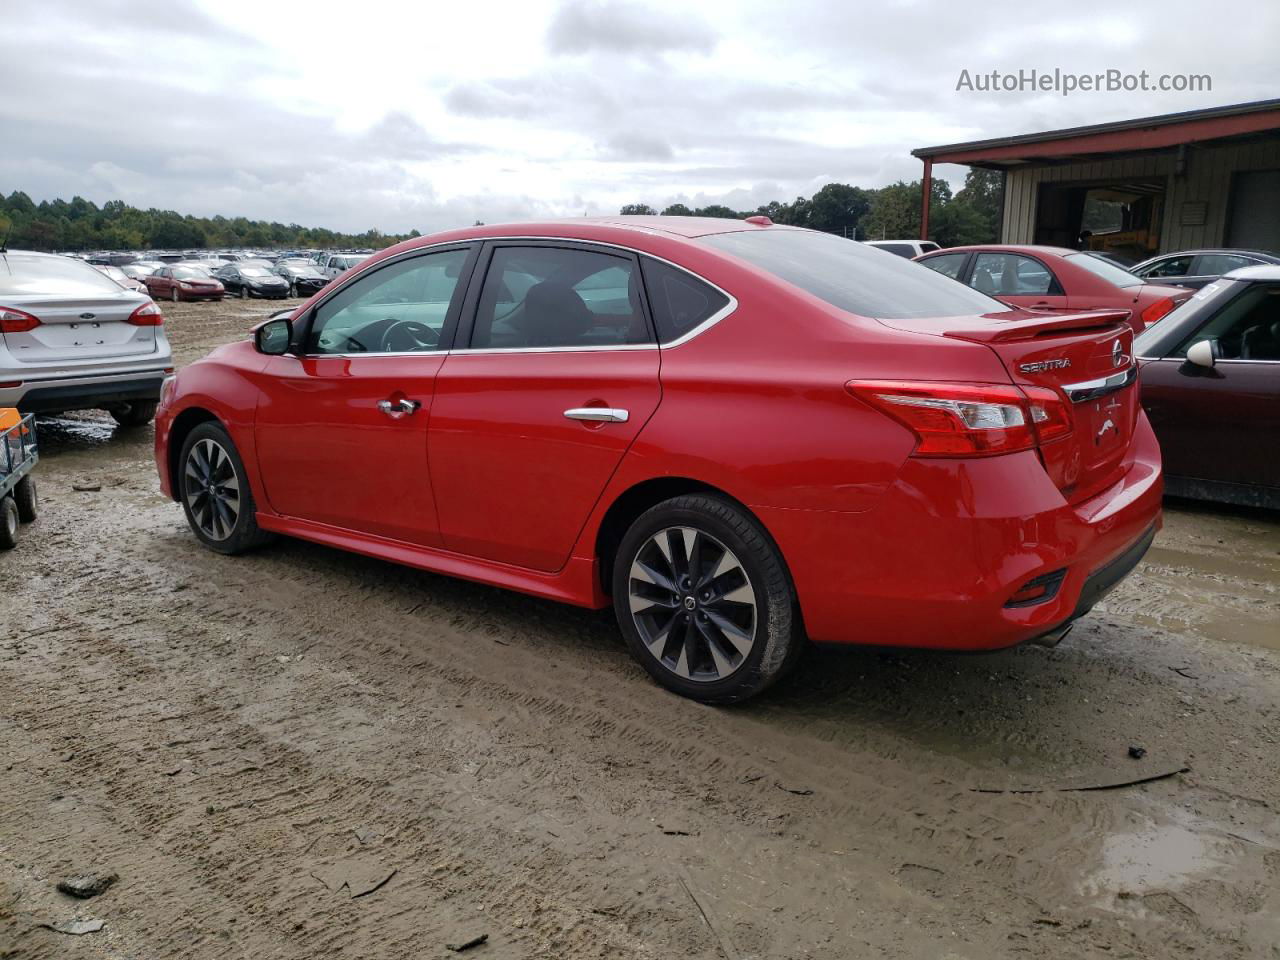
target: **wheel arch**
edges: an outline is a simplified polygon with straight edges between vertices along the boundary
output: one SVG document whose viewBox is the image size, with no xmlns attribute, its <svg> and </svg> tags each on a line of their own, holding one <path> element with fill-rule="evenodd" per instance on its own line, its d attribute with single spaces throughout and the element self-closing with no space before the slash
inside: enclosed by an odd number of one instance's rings
<svg viewBox="0 0 1280 960">
<path fill-rule="evenodd" d="M 596 533 L 595 550 L 601 586 L 605 596 L 612 596 L 612 576 L 617 550 L 625 533 L 640 515 L 652 507 L 666 500 L 685 495 L 696 494 L 712 495 L 733 504 L 757 523 L 779 556 L 785 574 L 794 592 L 795 586 L 785 554 L 763 521 L 748 505 L 724 490 L 711 484 L 688 477 L 666 476 L 652 478 L 636 483 L 619 494 L 605 512 Z"/>
<path fill-rule="evenodd" d="M 178 479 L 179 461 L 182 449 L 190 433 L 203 422 L 216 422 L 226 427 L 217 415 L 204 407 L 193 406 L 185 409 L 175 417 L 170 427 L 168 436 L 166 465 L 172 498 L 177 502 L 180 498 Z"/>
</svg>

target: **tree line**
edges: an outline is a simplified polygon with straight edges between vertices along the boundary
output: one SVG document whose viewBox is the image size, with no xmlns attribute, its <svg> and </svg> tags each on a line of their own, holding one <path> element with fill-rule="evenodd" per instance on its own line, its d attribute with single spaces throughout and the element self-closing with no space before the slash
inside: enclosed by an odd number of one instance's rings
<svg viewBox="0 0 1280 960">
<path fill-rule="evenodd" d="M 774 201 L 749 211 L 736 211 L 721 204 L 692 209 L 679 202 L 660 210 L 661 215 L 740 218 L 764 214 L 776 223 L 805 227 L 858 239 L 914 239 L 920 236 L 920 215 L 921 181 L 910 182 L 899 181 L 879 189 L 869 189 L 838 183 L 829 183 L 810 197 L 798 197 L 790 203 Z M 999 239 L 1003 184 L 1000 172 L 970 168 L 962 188 L 953 194 L 948 182 L 934 179 L 931 190 L 929 239 L 946 246 L 995 242 Z M 621 215 L 655 215 L 660 211 L 644 202 L 623 205 Z"/>
<path fill-rule="evenodd" d="M 421 234 L 385 234 L 375 228 L 359 234 L 235 217 L 195 217 L 168 210 L 134 208 L 117 199 L 99 206 L 81 197 L 35 203 L 26 193 L 16 190 L 6 197 L 0 193 L 0 237 L 10 248 L 58 251 L 234 248 L 381 248 Z M 737 211 L 719 204 L 692 209 L 679 202 L 666 207 L 661 214 L 737 218 L 763 213 L 777 223 L 806 227 L 859 239 L 903 239 L 919 237 L 921 181 L 899 181 L 882 188 L 868 189 L 837 183 L 828 184 L 810 197 L 798 197 L 792 202 L 774 201 L 749 211 Z M 929 237 L 944 246 L 997 241 L 1002 200 L 1002 178 L 998 172 L 970 169 L 962 188 L 954 193 L 945 181 L 933 180 Z M 656 214 L 660 211 L 646 203 L 623 205 L 621 214 Z"/>
<path fill-rule="evenodd" d="M 385 234 L 375 229 L 357 234 L 235 217 L 196 217 L 158 209 L 141 210 L 114 199 L 100 206 L 77 195 L 70 202 L 59 199 L 36 203 L 25 193 L 16 190 L 6 197 L 0 194 L 0 241 L 6 241 L 8 248 L 72 252 L 103 250 L 192 249 L 245 247 L 270 248 L 365 248 L 378 249 L 421 234 L 416 230 L 406 234 Z"/>
</svg>

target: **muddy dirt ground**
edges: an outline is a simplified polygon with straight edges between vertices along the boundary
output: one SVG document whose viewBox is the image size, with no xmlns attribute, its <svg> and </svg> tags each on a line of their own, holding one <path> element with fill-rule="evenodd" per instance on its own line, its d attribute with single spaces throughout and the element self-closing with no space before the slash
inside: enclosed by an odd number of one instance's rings
<svg viewBox="0 0 1280 960">
<path fill-rule="evenodd" d="M 712 709 L 665 694 L 629 659 L 609 618 L 290 540 L 238 559 L 200 549 L 176 505 L 158 496 L 148 429 L 121 432 L 101 414 L 43 420 L 42 516 L 0 565 L 0 958 L 707 958 L 1280 957 L 1280 516 L 1170 503 L 1165 528 L 1143 566 L 1055 650 L 1030 647 L 982 657 L 852 650 L 814 652 L 782 687 L 740 709 Z M 180 363 L 244 333 L 269 304 L 164 305 Z M 57 880 L 90 870 L 120 875 L 106 894 L 81 902 L 54 891 Z M 73 937 L 39 926 L 79 918 L 106 921 L 101 931 Z M 1180 774 L 1111 790 L 1071 790 L 1181 770 Z M 488 942 L 458 955 L 447 949 L 484 934 Z"/>
</svg>

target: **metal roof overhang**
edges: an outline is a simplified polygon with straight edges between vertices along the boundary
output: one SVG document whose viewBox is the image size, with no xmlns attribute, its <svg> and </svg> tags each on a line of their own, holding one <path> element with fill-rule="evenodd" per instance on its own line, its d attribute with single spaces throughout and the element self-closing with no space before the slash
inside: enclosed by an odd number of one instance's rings
<svg viewBox="0 0 1280 960">
<path fill-rule="evenodd" d="M 1030 163 L 1049 163 L 1085 156 L 1142 152 L 1172 148 L 1186 144 L 1280 131 L 1280 98 L 1201 110 L 1001 138 L 915 149 L 912 154 L 930 165 L 934 163 L 953 163 L 998 169 Z"/>
</svg>

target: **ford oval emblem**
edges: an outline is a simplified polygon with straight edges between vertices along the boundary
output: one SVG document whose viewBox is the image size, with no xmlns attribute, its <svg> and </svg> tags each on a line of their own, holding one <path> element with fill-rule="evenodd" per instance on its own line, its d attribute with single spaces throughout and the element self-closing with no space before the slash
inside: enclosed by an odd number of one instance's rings
<svg viewBox="0 0 1280 960">
<path fill-rule="evenodd" d="M 83 320 L 90 320 L 94 319 L 96 315 L 92 313 L 87 312 L 79 315 L 79 318 Z"/>
</svg>

